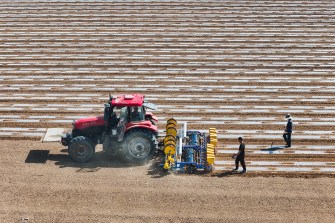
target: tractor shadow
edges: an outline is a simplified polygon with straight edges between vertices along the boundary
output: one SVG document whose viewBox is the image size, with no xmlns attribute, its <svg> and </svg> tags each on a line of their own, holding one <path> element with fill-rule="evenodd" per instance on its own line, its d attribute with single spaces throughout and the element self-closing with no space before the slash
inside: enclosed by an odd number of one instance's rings
<svg viewBox="0 0 335 223">
<path fill-rule="evenodd" d="M 49 157 L 50 150 L 30 150 L 30 151 L 26 158 L 25 163 L 46 163 L 47 159 L 48 161 L 48 155 Z"/>
<path fill-rule="evenodd" d="M 136 164 L 128 163 L 126 163 L 118 158 L 110 156 L 104 152 L 96 152 L 93 158 L 93 159 L 86 163 L 77 163 L 72 160 L 69 156 L 66 150 L 66 154 L 49 154 L 48 159 L 54 161 L 56 166 L 57 165 L 61 168 L 71 167 L 78 168 L 82 168 L 77 171 L 78 172 L 95 172 L 100 169 L 103 168 L 124 168 L 137 166 Z"/>
<path fill-rule="evenodd" d="M 27 156 L 25 163 L 34 163 L 39 164 L 37 163 L 43 164 L 48 161 L 54 161 L 54 164 L 60 168 L 72 167 L 73 168 L 79 168 L 78 172 L 95 172 L 103 168 L 124 168 L 138 166 L 140 164 L 126 163 L 123 161 L 116 157 L 112 157 L 101 151 L 96 152 L 92 160 L 86 163 L 77 163 L 72 160 L 67 153 L 67 149 L 63 149 L 57 154 L 50 154 L 50 150 L 31 150 Z"/>
<path fill-rule="evenodd" d="M 209 174 L 202 171 L 197 171 L 193 174 L 183 173 L 176 173 L 172 171 L 167 171 L 162 168 L 162 154 L 157 154 L 147 165 L 135 163 L 127 163 L 120 159 L 116 157 L 111 156 L 101 151 L 97 151 L 94 156 L 93 159 L 86 163 L 78 163 L 72 160 L 68 154 L 67 149 L 63 149 L 58 153 L 54 154 L 50 153 L 50 150 L 30 150 L 25 161 L 27 163 L 44 164 L 48 161 L 52 161 L 57 166 L 60 168 L 77 168 L 76 172 L 86 173 L 89 172 L 96 172 L 103 168 L 129 168 L 142 166 L 146 166 L 147 175 L 151 176 L 151 178 L 162 178 L 169 175 L 207 175 Z"/>
</svg>

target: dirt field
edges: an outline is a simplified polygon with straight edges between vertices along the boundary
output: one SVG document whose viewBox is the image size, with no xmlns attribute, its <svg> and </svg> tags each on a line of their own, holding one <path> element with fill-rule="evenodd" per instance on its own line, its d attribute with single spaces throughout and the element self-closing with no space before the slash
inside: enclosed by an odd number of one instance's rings
<svg viewBox="0 0 335 223">
<path fill-rule="evenodd" d="M 1 222 L 333 222 L 335 215 L 335 178 L 306 179 L 302 178 L 262 177 L 249 177 L 229 176 L 225 177 L 211 176 L 168 175 L 164 176 L 158 174 L 148 166 L 136 167 L 125 167 L 116 162 L 112 163 L 98 153 L 95 159 L 92 163 L 80 166 L 70 161 L 66 153 L 59 151 L 62 147 L 58 144 L 43 144 L 31 141 L 2 141 L 0 148 L 0 172 L 1 178 L 0 189 L 1 193 L 0 210 L 0 216 Z M 30 150 L 50 150 L 48 160 L 44 163 L 24 163 Z"/>
<path fill-rule="evenodd" d="M 334 222 L 335 216 L 335 86 L 335 24 L 335 6 L 332 0 L 308 1 L 293 0 L 289 1 L 220 0 L 202 1 L 59 1 L 15 1 L 3 0 L 0 7 L 0 222 Z M 143 93 L 149 101 L 157 104 L 160 130 L 168 118 L 173 117 L 180 122 L 187 122 L 190 129 L 205 130 L 212 126 L 218 129 L 219 146 L 215 165 L 217 172 L 207 175 L 160 175 L 153 165 L 138 167 L 130 167 L 97 153 L 94 161 L 83 166 L 72 162 L 60 144 L 43 144 L 39 141 L 48 128 L 69 128 L 74 119 L 101 114 L 109 94 Z M 240 135 L 246 139 L 247 175 L 231 174 L 228 170 L 233 168 L 230 155 L 236 152 L 236 138 Z M 294 116 L 293 148 L 282 148 L 283 140 L 281 136 L 287 112 Z M 25 162 L 32 150 L 44 151 L 45 158 L 31 163 Z"/>
</svg>

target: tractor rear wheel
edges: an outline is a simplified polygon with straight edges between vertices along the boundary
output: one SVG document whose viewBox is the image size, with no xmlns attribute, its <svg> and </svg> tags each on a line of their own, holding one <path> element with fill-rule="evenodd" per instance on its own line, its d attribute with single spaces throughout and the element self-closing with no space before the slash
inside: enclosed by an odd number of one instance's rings
<svg viewBox="0 0 335 223">
<path fill-rule="evenodd" d="M 68 152 L 72 160 L 73 160 L 76 162 L 82 163 L 87 162 L 93 158 L 95 151 L 95 147 L 89 138 L 82 136 L 77 136 L 71 140 L 71 142 L 68 148 Z"/>
<path fill-rule="evenodd" d="M 120 152 L 120 158 L 124 159 L 127 162 L 141 164 L 143 164 L 150 160 L 154 155 L 157 148 L 157 141 L 156 136 L 152 133 L 148 131 L 140 129 L 135 129 L 137 130 L 132 130 L 126 133 L 122 145 L 122 149 Z"/>
</svg>

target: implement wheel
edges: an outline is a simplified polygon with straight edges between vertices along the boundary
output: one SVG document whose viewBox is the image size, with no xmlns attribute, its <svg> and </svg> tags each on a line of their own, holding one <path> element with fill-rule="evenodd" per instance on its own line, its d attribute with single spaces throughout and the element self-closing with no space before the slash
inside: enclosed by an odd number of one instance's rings
<svg viewBox="0 0 335 223">
<path fill-rule="evenodd" d="M 195 165 L 188 165 L 186 168 L 186 172 L 189 174 L 193 174 L 196 173 L 197 169 Z"/>
</svg>

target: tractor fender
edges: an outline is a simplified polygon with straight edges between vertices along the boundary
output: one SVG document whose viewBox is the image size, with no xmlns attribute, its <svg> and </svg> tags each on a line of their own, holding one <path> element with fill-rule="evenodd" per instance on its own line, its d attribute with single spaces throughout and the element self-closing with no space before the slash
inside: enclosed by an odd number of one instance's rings
<svg viewBox="0 0 335 223">
<path fill-rule="evenodd" d="M 157 126 L 151 125 L 153 126 L 137 125 L 133 125 L 129 127 L 128 127 L 123 135 L 122 140 L 118 140 L 121 141 L 122 141 L 124 137 L 124 136 L 127 132 L 137 129 L 141 129 L 146 130 L 153 133 L 157 139 L 158 134 L 158 130 Z"/>
<path fill-rule="evenodd" d="M 154 114 L 150 112 L 146 112 L 145 117 L 150 120 L 152 120 L 157 123 L 158 122 L 158 118 L 154 115 L 152 115 Z"/>
<path fill-rule="evenodd" d="M 139 122 L 132 122 L 127 124 L 126 127 L 126 131 L 124 132 L 126 132 L 131 129 L 138 128 L 140 128 L 145 129 L 152 132 L 156 134 L 158 133 L 158 128 L 157 126 L 152 124 L 151 121 L 147 120 Z"/>
</svg>

